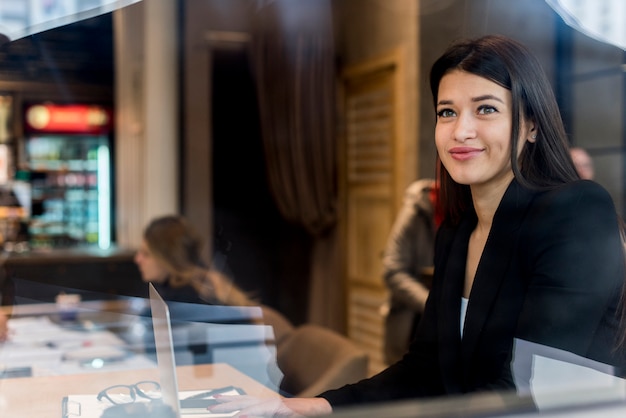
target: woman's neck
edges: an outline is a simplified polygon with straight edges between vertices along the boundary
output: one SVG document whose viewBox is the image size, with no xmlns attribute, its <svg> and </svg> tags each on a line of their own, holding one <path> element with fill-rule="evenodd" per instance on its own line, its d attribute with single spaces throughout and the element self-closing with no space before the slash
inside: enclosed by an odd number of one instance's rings
<svg viewBox="0 0 626 418">
<path fill-rule="evenodd" d="M 488 233 L 491 227 L 495 213 L 510 183 L 513 179 L 513 175 L 511 172 L 511 177 L 504 181 L 500 182 L 496 185 L 492 184 L 486 185 L 474 185 L 470 186 L 474 208 L 478 219 L 476 229 L 480 231 Z"/>
</svg>

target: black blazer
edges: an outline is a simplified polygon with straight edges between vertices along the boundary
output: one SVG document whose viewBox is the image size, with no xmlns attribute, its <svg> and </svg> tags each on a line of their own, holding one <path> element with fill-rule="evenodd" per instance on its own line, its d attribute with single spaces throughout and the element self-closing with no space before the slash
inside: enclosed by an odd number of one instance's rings
<svg viewBox="0 0 626 418">
<path fill-rule="evenodd" d="M 463 338 L 461 338 L 460 312 L 469 237 L 477 222 L 473 208 L 465 214 L 458 226 L 441 225 L 437 236 L 433 285 L 416 338 L 403 359 L 372 378 L 320 394 L 334 406 L 415 397 L 437 396 L 481 391 L 515 389 L 510 368 L 514 337 L 561 349 L 608 364 L 623 367 L 626 363 L 623 351 L 614 350 L 618 333 L 617 307 L 624 278 L 624 254 L 614 205 L 608 193 L 599 185 L 590 181 L 577 181 L 548 192 L 533 192 L 512 181 L 495 214 L 491 230 L 476 273 L 467 309 Z"/>
</svg>

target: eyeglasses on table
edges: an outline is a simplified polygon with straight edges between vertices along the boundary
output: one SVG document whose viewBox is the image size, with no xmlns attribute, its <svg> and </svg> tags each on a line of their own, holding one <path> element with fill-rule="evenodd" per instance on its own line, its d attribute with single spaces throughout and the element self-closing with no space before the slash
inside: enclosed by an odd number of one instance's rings
<svg viewBox="0 0 626 418">
<path fill-rule="evenodd" d="M 162 398 L 161 388 L 159 383 L 155 381 L 141 381 L 131 385 L 125 385 L 121 384 L 111 386 L 99 392 L 97 396 L 98 401 L 107 400 L 113 404 L 118 405 L 132 403 L 136 401 L 138 397 L 150 400 L 157 400 Z"/>
</svg>

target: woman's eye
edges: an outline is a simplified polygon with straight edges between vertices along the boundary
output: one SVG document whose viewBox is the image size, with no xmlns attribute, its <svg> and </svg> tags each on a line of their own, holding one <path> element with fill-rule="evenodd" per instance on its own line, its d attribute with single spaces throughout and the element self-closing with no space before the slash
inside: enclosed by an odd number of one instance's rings
<svg viewBox="0 0 626 418">
<path fill-rule="evenodd" d="M 455 115 L 454 111 L 453 111 L 449 109 L 442 109 L 437 112 L 437 116 L 440 118 L 442 117 L 444 118 L 451 117 Z"/>
<path fill-rule="evenodd" d="M 488 105 L 481 105 L 478 110 L 478 114 L 483 115 L 495 113 L 497 112 L 497 109 L 495 107 Z"/>
</svg>

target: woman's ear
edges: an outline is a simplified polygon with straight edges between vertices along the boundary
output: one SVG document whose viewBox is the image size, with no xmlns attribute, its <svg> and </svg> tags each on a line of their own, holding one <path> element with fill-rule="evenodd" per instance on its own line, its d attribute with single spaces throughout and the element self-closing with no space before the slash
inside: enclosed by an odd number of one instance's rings
<svg viewBox="0 0 626 418">
<path fill-rule="evenodd" d="M 532 143 L 535 143 L 537 139 L 538 131 L 537 133 L 538 130 L 534 122 L 531 122 L 529 131 L 528 132 L 528 136 L 527 140 Z"/>
</svg>

